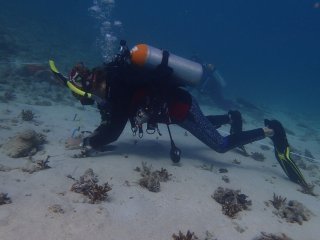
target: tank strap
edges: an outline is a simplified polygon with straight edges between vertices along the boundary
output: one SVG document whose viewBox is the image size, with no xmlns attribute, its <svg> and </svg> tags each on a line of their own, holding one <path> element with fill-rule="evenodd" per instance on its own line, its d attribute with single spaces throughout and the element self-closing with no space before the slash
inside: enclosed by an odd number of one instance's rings
<svg viewBox="0 0 320 240">
<path fill-rule="evenodd" d="M 169 79 L 173 73 L 173 70 L 170 66 L 169 68 L 168 62 L 170 54 L 168 51 L 164 50 L 162 52 L 162 57 L 161 62 L 156 68 L 155 73 L 156 77 L 155 78 L 161 86 L 166 86 L 173 85 L 171 80 L 170 82 Z"/>
<path fill-rule="evenodd" d="M 162 60 L 160 64 L 162 66 L 163 66 L 167 67 L 168 65 L 168 61 L 170 54 L 167 50 L 163 50 L 162 53 Z"/>
</svg>

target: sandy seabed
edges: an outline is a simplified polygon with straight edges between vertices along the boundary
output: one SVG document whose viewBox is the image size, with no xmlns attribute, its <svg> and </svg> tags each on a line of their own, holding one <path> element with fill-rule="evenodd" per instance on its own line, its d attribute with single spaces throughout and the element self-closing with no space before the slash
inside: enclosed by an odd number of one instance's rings
<svg viewBox="0 0 320 240">
<path fill-rule="evenodd" d="M 223 154 L 216 153 L 179 127 L 171 126 L 176 145 L 182 150 L 181 165 L 173 165 L 169 157 L 170 143 L 168 134 L 165 126 L 159 127 L 163 136 L 146 134 L 142 139 L 132 135 L 129 124 L 118 141 L 114 143 L 116 149 L 85 158 L 73 158 L 80 150 L 69 150 L 65 148 L 65 140 L 70 137 L 75 128 L 92 131 L 99 123 L 99 115 L 95 109 L 90 107 L 83 110 L 79 107 L 74 107 L 61 105 L 43 106 L 28 105 L 14 102 L 0 103 L 0 143 L 2 147 L 0 151 L 0 192 L 7 193 L 12 203 L 0 205 L 0 240 L 36 239 L 57 240 L 103 239 L 114 240 L 124 239 L 141 240 L 159 240 L 172 239 L 172 234 L 185 233 L 190 229 L 199 239 L 240 240 L 255 239 L 262 232 L 277 234 L 283 233 L 293 239 L 320 239 L 320 218 L 319 197 L 307 195 L 299 191 L 300 187 L 289 181 L 274 157 L 273 148 L 261 150 L 261 144 L 270 146 L 270 140 L 266 139 L 247 146 L 247 151 L 264 153 L 265 161 L 257 161 L 233 151 Z M 32 157 L 11 158 L 5 154 L 4 146 L 9 139 L 27 128 L 46 135 L 47 143 Z M 70 191 L 74 181 L 70 176 L 77 180 L 90 167 L 98 177 L 100 184 L 108 182 L 112 188 L 106 200 L 95 204 L 88 203 L 86 196 Z M 234 219 L 222 214 L 222 206 L 211 197 L 219 186 L 226 188 L 238 189 L 252 201 L 250 209 L 239 212 Z M 274 193 L 290 200 L 298 200 L 313 213 L 310 219 L 302 224 L 288 222 L 277 215 L 272 205 L 266 203 L 273 199 Z M 153 170 L 164 168 L 172 175 L 169 181 L 161 183 L 160 192 L 151 192 L 139 185 L 140 173 L 133 169 L 142 166 L 142 162 L 146 162 Z M 309 149 L 319 159 L 319 142 L 305 137 L 306 129 L 295 130 L 295 134 L 289 136 L 289 142 L 302 151 Z M 48 164 L 51 168 L 38 171 L 26 171 L 36 160 L 43 160 L 50 156 Z M 308 182 L 319 183 L 320 175 L 319 170 L 302 170 Z M 36 117 L 30 121 L 23 121 L 20 114 L 23 109 L 31 110 Z M 246 121 L 245 130 L 260 126 L 257 121 L 244 114 Z M 276 117 L 294 127 L 295 123 L 292 117 L 279 113 Z M 216 110 L 204 106 L 204 112 L 211 113 Z M 314 192 L 320 194 L 319 185 L 315 184 Z M 227 169 L 227 173 L 220 173 L 222 168 Z M 224 180 L 226 175 L 230 182 Z"/>
</svg>

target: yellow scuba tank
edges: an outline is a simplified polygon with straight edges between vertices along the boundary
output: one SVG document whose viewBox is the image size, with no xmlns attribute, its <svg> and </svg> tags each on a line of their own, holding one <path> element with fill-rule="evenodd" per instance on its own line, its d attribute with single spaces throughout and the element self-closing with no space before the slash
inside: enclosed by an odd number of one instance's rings
<svg viewBox="0 0 320 240">
<path fill-rule="evenodd" d="M 130 54 L 130 58 L 132 63 L 139 66 L 144 67 L 151 69 L 154 69 L 160 65 L 165 64 L 173 70 L 172 76 L 179 84 L 184 85 L 195 86 L 201 83 L 203 72 L 203 68 L 201 64 L 195 62 L 178 56 L 163 50 L 150 46 L 146 44 L 138 44 L 131 49 Z"/>
</svg>

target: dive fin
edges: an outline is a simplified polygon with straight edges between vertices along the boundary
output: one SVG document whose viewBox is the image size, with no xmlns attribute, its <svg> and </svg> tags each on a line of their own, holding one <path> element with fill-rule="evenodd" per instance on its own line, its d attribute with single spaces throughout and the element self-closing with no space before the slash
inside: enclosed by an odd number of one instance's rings
<svg viewBox="0 0 320 240">
<path fill-rule="evenodd" d="M 282 168 L 291 181 L 292 181 L 303 186 L 308 186 L 308 185 L 303 176 L 301 172 L 296 164 L 291 158 L 290 153 L 290 149 L 284 128 L 280 122 L 276 120 L 269 120 L 265 119 L 265 126 L 274 130 L 274 135 L 275 136 L 271 137 L 272 142 L 273 140 L 275 152 L 275 156 Z"/>
</svg>

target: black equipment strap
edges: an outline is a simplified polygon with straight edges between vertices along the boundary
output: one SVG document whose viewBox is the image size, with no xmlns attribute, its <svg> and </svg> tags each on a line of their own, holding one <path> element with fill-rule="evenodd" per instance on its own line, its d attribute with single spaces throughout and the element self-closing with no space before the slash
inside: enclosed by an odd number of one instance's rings
<svg viewBox="0 0 320 240">
<path fill-rule="evenodd" d="M 160 65 L 164 66 L 168 66 L 168 61 L 170 53 L 166 50 L 163 50 L 162 55 L 162 60 L 160 64 Z"/>
</svg>

